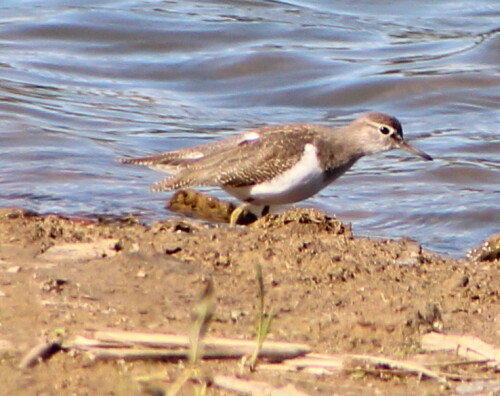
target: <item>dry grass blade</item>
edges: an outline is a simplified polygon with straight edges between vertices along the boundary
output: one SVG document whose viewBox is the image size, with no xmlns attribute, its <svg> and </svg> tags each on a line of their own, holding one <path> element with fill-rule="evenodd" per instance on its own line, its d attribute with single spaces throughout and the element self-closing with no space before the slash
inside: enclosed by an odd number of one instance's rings
<svg viewBox="0 0 500 396">
<path fill-rule="evenodd" d="M 66 334 L 65 330 L 61 327 L 50 332 L 46 341 L 40 343 L 28 351 L 28 352 L 23 358 L 18 366 L 20 369 L 24 369 L 32 367 L 39 363 L 40 361 L 48 359 L 53 355 L 61 350 L 66 349 L 63 345 L 63 341 Z"/>
<path fill-rule="evenodd" d="M 307 393 L 297 390 L 294 386 L 290 384 L 282 388 L 277 388 L 267 383 L 254 381 L 246 381 L 238 378 L 220 375 L 216 375 L 212 380 L 213 385 L 223 389 L 230 390 L 239 394 L 253 396 L 308 396 Z"/>
<path fill-rule="evenodd" d="M 287 360 L 283 362 L 284 365 L 292 369 L 298 370 L 302 370 L 304 369 L 309 370 L 318 368 L 328 370 L 334 371 L 338 371 L 343 370 L 347 359 L 346 355 L 341 354 L 339 355 L 331 355 L 314 353 L 310 353 L 303 357 L 292 359 Z"/>
<path fill-rule="evenodd" d="M 208 279 L 204 290 L 194 308 L 192 314 L 192 320 L 189 332 L 189 345 L 188 358 L 190 366 L 184 370 L 181 375 L 168 390 L 167 396 L 176 396 L 186 382 L 198 375 L 197 365 L 202 357 L 202 340 L 207 331 L 215 310 L 214 293 L 214 288 L 212 279 Z M 202 389 L 206 389 L 206 384 L 204 384 Z"/>
<path fill-rule="evenodd" d="M 346 356 L 350 358 L 356 360 L 360 360 L 366 362 L 370 364 L 381 365 L 387 366 L 391 368 L 398 369 L 408 372 L 414 373 L 420 375 L 437 380 L 440 383 L 448 387 L 449 385 L 445 377 L 434 371 L 427 368 L 416 362 L 410 361 L 402 361 L 384 357 L 380 357 L 367 355 L 355 355 L 351 354 Z"/>
<path fill-rule="evenodd" d="M 484 359 L 488 360 L 490 365 L 497 367 L 500 367 L 500 348 L 489 344 L 476 337 L 472 336 L 449 335 L 432 332 L 425 334 L 422 338 L 422 348 L 433 351 L 438 350 L 444 350 L 455 351 L 460 356 L 472 360 Z"/>
<path fill-rule="evenodd" d="M 444 385 L 447 385 L 446 378 L 442 375 L 423 366 L 417 362 L 407 361 L 401 361 L 388 358 L 366 355 L 341 354 L 335 355 L 311 353 L 303 357 L 283 361 L 280 365 L 267 365 L 264 367 L 271 370 L 274 366 L 278 369 L 289 370 L 296 370 L 306 371 L 315 374 L 329 374 L 344 370 L 355 371 L 359 371 L 359 369 L 352 370 L 348 369 L 348 362 L 354 360 L 359 360 L 372 365 L 381 365 L 389 367 L 393 373 L 396 373 L 395 369 L 400 370 L 399 373 L 414 373 L 435 379 Z M 368 369 L 360 369 L 364 371 L 368 371 Z"/>
<path fill-rule="evenodd" d="M 97 360 L 118 359 L 122 359 L 127 361 L 144 360 L 161 360 L 168 361 L 170 360 L 175 361 L 181 359 L 189 359 L 189 350 L 171 350 L 144 348 L 111 348 L 94 348 L 90 351 L 93 358 Z"/>
<path fill-rule="evenodd" d="M 55 342 L 42 342 L 37 345 L 30 350 L 23 358 L 18 366 L 20 369 L 24 369 L 32 367 L 39 363 L 40 361 L 45 360 L 49 358 L 56 353 L 62 349 L 61 343 Z"/>
<path fill-rule="evenodd" d="M 202 352 L 202 340 L 207 331 L 215 309 L 213 280 L 209 279 L 203 292 L 193 311 L 191 327 L 189 333 L 190 348 L 189 357 L 190 364 L 196 364 L 200 359 Z"/>
<path fill-rule="evenodd" d="M 254 352 L 251 357 L 249 362 L 251 370 L 255 370 L 258 358 L 262 348 L 265 339 L 269 331 L 272 318 L 272 312 L 266 313 L 265 310 L 265 292 L 264 281 L 262 271 L 262 267 L 260 264 L 256 264 L 256 277 L 258 288 L 259 308 L 257 320 L 256 347 Z"/>
<path fill-rule="evenodd" d="M 454 361 L 435 363 L 426 364 L 426 366 L 431 367 L 454 367 L 461 366 L 478 365 L 490 363 L 490 360 L 486 359 L 481 359 L 479 360 L 455 361 Z"/>
<path fill-rule="evenodd" d="M 90 351 L 98 357 L 102 350 L 103 355 L 107 351 L 132 350 L 140 354 L 141 351 L 150 349 L 159 353 L 186 358 L 189 347 L 189 338 L 185 335 L 153 333 L 114 331 L 97 331 L 92 334 L 94 338 L 78 336 L 62 346 L 66 349 L 77 349 Z M 251 355 L 255 350 L 255 341 L 215 337 L 208 337 L 203 339 L 203 356 L 209 358 L 240 358 L 245 355 Z M 310 347 L 304 344 L 270 341 L 265 341 L 258 356 L 268 358 L 274 361 L 279 361 L 305 355 L 311 351 Z"/>
<path fill-rule="evenodd" d="M 177 395 L 186 382 L 188 382 L 193 375 L 195 374 L 195 370 L 193 366 L 192 366 L 185 369 L 180 376 L 172 385 L 168 390 L 167 395 L 168 396 L 173 396 Z"/>
</svg>

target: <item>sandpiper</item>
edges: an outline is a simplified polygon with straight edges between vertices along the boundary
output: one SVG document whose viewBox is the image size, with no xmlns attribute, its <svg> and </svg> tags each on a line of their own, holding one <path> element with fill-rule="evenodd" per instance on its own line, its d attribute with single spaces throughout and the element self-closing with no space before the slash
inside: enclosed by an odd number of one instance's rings
<svg viewBox="0 0 500 396">
<path fill-rule="evenodd" d="M 399 148 L 419 156 L 425 160 L 432 160 L 431 156 L 416 148 L 404 140 L 402 126 L 396 118 L 383 113 L 369 113 L 358 118 L 348 125 L 338 128 L 334 128 L 313 124 L 290 124 L 264 127 L 251 130 L 213 143 L 200 145 L 139 158 L 131 158 L 121 159 L 122 163 L 146 165 L 152 168 L 169 173 L 171 176 L 152 186 L 152 191 L 165 191 L 194 186 L 218 186 L 244 203 L 232 213 L 230 224 L 235 225 L 244 207 L 250 205 L 263 208 L 261 214 L 269 211 L 269 206 L 295 203 L 308 198 L 320 191 L 342 175 L 364 156 Z"/>
</svg>

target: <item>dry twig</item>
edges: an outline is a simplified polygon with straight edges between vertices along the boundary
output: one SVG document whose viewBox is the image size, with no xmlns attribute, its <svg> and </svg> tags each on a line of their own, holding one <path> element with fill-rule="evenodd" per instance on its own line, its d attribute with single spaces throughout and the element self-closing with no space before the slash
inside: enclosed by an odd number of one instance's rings
<svg viewBox="0 0 500 396">
<path fill-rule="evenodd" d="M 123 358 L 139 358 L 141 352 L 145 351 L 145 355 L 149 357 L 150 351 L 157 359 L 180 358 L 187 358 L 189 346 L 189 337 L 184 335 L 115 331 L 97 331 L 92 334 L 93 338 L 78 336 L 63 346 L 67 348 L 81 349 L 91 351 L 96 357 L 109 358 L 119 358 L 120 350 L 124 351 L 129 350 L 123 354 Z M 215 337 L 208 337 L 203 340 L 204 346 L 203 357 L 208 358 L 239 358 L 253 353 L 255 349 L 255 340 L 243 340 Z M 304 344 L 264 341 L 258 357 L 270 359 L 274 361 L 279 361 L 305 355 L 310 352 L 310 348 Z M 162 353 L 165 357 L 159 357 Z"/>
<path fill-rule="evenodd" d="M 460 356 L 470 360 L 489 360 L 489 365 L 498 368 L 500 367 L 500 349 L 483 341 L 477 337 L 464 335 L 449 335 L 432 332 L 425 334 L 422 338 L 422 347 L 427 350 L 434 351 L 442 350 L 455 351 Z"/>
<path fill-rule="evenodd" d="M 39 363 L 40 361 L 48 359 L 53 355 L 62 349 L 60 342 L 44 342 L 46 341 L 40 343 L 31 349 L 23 358 L 18 366 L 20 369 L 24 369 L 32 367 Z"/>
</svg>

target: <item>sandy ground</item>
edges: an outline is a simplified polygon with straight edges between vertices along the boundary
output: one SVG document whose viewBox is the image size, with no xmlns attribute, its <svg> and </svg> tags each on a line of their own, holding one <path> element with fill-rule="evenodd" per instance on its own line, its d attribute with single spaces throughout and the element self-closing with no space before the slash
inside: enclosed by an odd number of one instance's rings
<svg viewBox="0 0 500 396">
<path fill-rule="evenodd" d="M 249 226 L 232 228 L 181 218 L 156 223 L 149 227 L 140 224 L 134 219 L 70 219 L 55 215 L 37 216 L 18 209 L 1 209 L 0 215 L 0 393 L 7 395 L 145 395 L 137 381 L 138 376 L 157 376 L 156 389 L 166 389 L 182 372 L 184 363 L 159 361 L 95 361 L 83 352 L 60 352 L 31 368 L 22 370 L 17 366 L 30 348 L 56 332 L 68 339 L 95 329 L 127 330 L 153 332 L 186 333 L 190 323 L 190 312 L 209 277 L 214 280 L 216 309 L 208 335 L 253 339 L 256 330 L 255 319 L 258 305 L 255 264 L 262 264 L 266 293 L 266 305 L 275 312 L 268 339 L 308 344 L 317 353 L 359 353 L 425 361 L 460 361 L 455 353 L 424 353 L 420 343 L 422 335 L 433 330 L 448 334 L 469 334 L 498 347 L 500 337 L 499 258 L 487 257 L 483 260 L 451 259 L 423 251 L 417 242 L 409 240 L 373 240 L 353 237 L 350 227 L 313 210 L 292 211 L 278 217 L 268 216 Z M 328 395 L 500 395 L 500 372 L 481 364 L 446 367 L 444 371 L 456 373 L 462 380 L 451 381 L 449 390 L 434 380 L 376 370 L 347 370 L 322 375 L 264 369 L 240 374 L 239 360 L 202 361 L 201 368 L 207 376 L 218 374 L 239 375 L 244 379 L 264 381 L 278 387 L 289 384 L 309 394 Z M 490 379 L 490 387 L 463 388 L 481 379 Z M 230 394 L 210 386 L 205 394 Z M 194 394 L 193 384 L 181 389 L 181 394 Z"/>
</svg>

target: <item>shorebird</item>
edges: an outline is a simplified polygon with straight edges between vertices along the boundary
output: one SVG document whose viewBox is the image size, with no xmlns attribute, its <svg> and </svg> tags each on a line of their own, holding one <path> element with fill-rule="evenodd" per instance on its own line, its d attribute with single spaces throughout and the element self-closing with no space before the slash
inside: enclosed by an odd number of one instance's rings
<svg viewBox="0 0 500 396">
<path fill-rule="evenodd" d="M 264 208 L 261 214 L 269 211 L 270 205 L 292 204 L 309 198 L 327 186 L 346 172 L 362 157 L 398 148 L 409 152 L 429 161 L 433 158 L 404 140 L 402 127 L 398 119 L 387 114 L 374 112 L 362 116 L 345 126 L 334 128 L 309 123 L 271 126 L 258 128 L 211 143 L 161 153 L 145 157 L 120 159 L 122 163 L 145 165 L 172 175 L 151 187 L 152 191 L 165 191 L 194 186 L 218 186 L 244 203 L 231 214 L 230 224 L 235 225 L 244 208 L 250 205 Z"/>
</svg>

